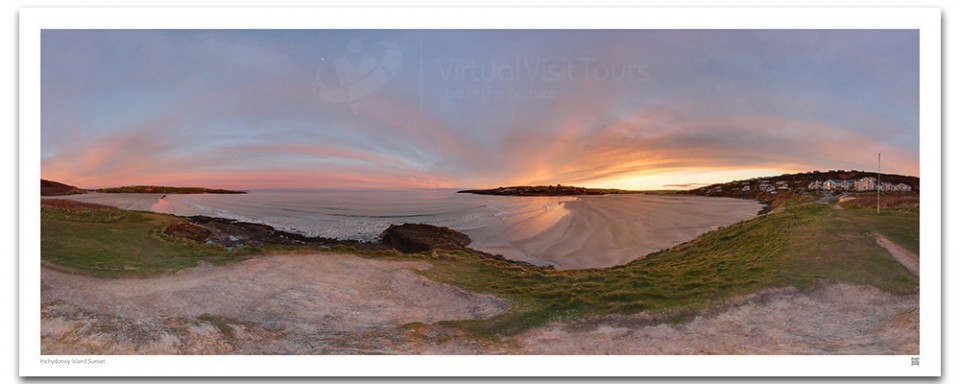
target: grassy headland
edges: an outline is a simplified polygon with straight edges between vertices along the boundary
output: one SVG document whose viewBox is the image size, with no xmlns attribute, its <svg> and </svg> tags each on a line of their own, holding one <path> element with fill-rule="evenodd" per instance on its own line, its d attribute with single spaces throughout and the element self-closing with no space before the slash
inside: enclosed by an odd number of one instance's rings
<svg viewBox="0 0 960 384">
<path fill-rule="evenodd" d="M 107 193 L 152 193 L 175 194 L 200 194 L 204 193 L 211 194 L 245 194 L 245 191 L 241 191 L 221 189 L 215 189 L 196 187 L 181 187 L 159 186 L 139 185 L 137 186 L 128 186 L 105 188 L 97 189 L 96 192 Z"/>
<path fill-rule="evenodd" d="M 41 260 L 69 270 L 101 277 L 113 277 L 173 272 L 181 269 L 195 266 L 201 261 L 219 264 L 243 259 L 229 253 L 223 246 L 201 244 L 175 239 L 162 234 L 162 228 L 186 221 L 176 216 L 138 211 L 130 211 L 94 204 L 54 199 L 43 199 L 41 203 Z"/>
<path fill-rule="evenodd" d="M 74 186 L 49 180 L 41 179 L 40 190 L 42 196 L 61 196 L 87 193 L 87 191 Z"/>
<path fill-rule="evenodd" d="M 465 190 L 458 191 L 458 193 L 466 193 L 484 195 L 517 196 L 567 196 L 590 195 L 624 194 L 627 193 L 642 193 L 642 191 L 634 191 L 615 189 L 608 189 L 588 188 L 572 186 L 567 186 L 557 185 L 521 186 L 500 187 L 491 189 Z"/>
<path fill-rule="evenodd" d="M 516 334 L 539 325 L 600 315 L 646 311 L 668 320 L 680 320 L 741 295 L 755 293 L 767 288 L 793 286 L 803 289 L 812 287 L 817 280 L 872 285 L 897 295 L 916 292 L 919 280 L 893 259 L 868 234 L 874 231 L 909 249 L 919 250 L 919 210 L 885 207 L 879 215 L 867 208 L 833 209 L 825 204 L 794 202 L 775 212 L 711 232 L 685 243 L 621 266 L 602 269 L 559 271 L 482 257 L 465 250 L 411 253 L 405 254 L 394 250 L 376 251 L 339 246 L 327 251 L 301 247 L 249 249 L 243 252 L 346 252 L 372 258 L 425 260 L 434 266 L 419 273 L 431 279 L 458 286 L 468 291 L 491 294 L 512 301 L 511 310 L 489 320 L 445 322 L 478 338 L 493 338 Z M 223 247 L 178 240 L 161 234 L 166 227 L 185 222 L 183 218 L 146 212 L 126 211 L 92 214 L 73 206 L 79 213 L 48 205 L 41 209 L 42 261 L 97 276 L 116 276 L 170 272 L 195 265 L 200 261 L 219 263 L 239 260 Z"/>
</svg>

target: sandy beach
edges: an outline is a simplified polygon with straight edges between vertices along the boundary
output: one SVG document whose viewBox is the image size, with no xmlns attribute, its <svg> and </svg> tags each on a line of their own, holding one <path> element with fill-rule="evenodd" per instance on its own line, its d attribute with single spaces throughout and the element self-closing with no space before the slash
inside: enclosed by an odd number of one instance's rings
<svg viewBox="0 0 960 384">
<path fill-rule="evenodd" d="M 558 269 L 603 268 L 627 263 L 648 254 L 680 244 L 716 228 L 726 226 L 754 217 L 762 207 L 759 202 L 751 200 L 689 196 L 631 195 L 581 196 L 574 201 L 562 202 L 564 209 L 552 210 L 536 227 L 527 227 L 525 223 L 517 223 L 506 227 L 468 233 L 473 240 L 471 247 L 490 253 L 501 254 L 510 259 L 525 261 L 540 265 L 551 265 Z"/>
</svg>

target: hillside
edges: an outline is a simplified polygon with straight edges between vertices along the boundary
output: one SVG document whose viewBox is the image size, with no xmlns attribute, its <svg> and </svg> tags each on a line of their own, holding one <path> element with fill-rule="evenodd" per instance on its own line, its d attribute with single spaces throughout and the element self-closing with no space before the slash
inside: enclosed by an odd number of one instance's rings
<svg viewBox="0 0 960 384">
<path fill-rule="evenodd" d="M 871 178 L 876 179 L 878 173 L 856 170 L 832 170 L 828 171 L 816 171 L 767 177 L 761 177 L 745 180 L 739 180 L 718 184 L 714 184 L 677 193 L 684 194 L 755 199 L 776 205 L 785 201 L 795 194 L 816 194 L 830 191 L 853 193 L 858 192 L 853 189 L 843 189 L 827 190 L 822 187 L 815 187 L 810 184 L 817 182 L 823 183 L 828 180 L 839 180 L 851 182 L 865 178 Z M 910 187 L 910 191 L 885 191 L 884 194 L 919 194 L 920 181 L 917 177 L 880 173 L 880 184 L 890 183 L 892 185 L 904 184 Z M 876 192 L 874 187 L 861 193 Z"/>
<path fill-rule="evenodd" d="M 81 194 L 86 193 L 87 191 L 73 186 L 49 180 L 41 179 L 40 182 L 41 196 L 59 196 Z"/>
</svg>

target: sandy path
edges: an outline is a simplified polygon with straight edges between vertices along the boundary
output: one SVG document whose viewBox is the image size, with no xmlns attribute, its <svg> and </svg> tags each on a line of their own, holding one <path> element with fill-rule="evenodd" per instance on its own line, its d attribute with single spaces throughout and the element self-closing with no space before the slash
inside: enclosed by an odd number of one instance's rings
<svg viewBox="0 0 960 384">
<path fill-rule="evenodd" d="M 92 192 L 84 194 L 61 196 L 44 197 L 44 198 L 63 199 L 100 204 L 128 210 L 136 210 L 149 211 L 160 201 L 163 194 L 135 193 L 105 193 Z"/>
<path fill-rule="evenodd" d="M 430 267 L 428 263 L 370 260 L 348 255 L 331 254 L 327 255 L 287 255 L 259 257 L 233 265 L 219 267 L 206 265 L 181 271 L 171 276 L 136 279 L 102 279 L 63 273 L 44 268 L 42 272 L 42 303 L 66 303 L 86 311 L 143 322 L 172 317 L 193 318 L 203 315 L 216 315 L 290 332 L 358 332 L 415 322 L 432 323 L 443 320 L 487 318 L 507 310 L 507 304 L 502 300 L 489 296 L 467 293 L 453 286 L 434 282 L 416 274 L 413 270 Z"/>
<path fill-rule="evenodd" d="M 912 273 L 917 277 L 919 274 L 919 256 L 916 254 L 892 242 L 887 238 L 878 234 L 873 234 L 877 244 L 883 247 L 899 262 Z"/>
<path fill-rule="evenodd" d="M 754 217 L 763 206 L 755 200 L 687 196 L 625 195 L 579 197 L 576 201 L 564 202 L 567 214 L 550 227 L 537 233 L 512 232 L 503 234 L 499 238 L 475 240 L 471 247 L 488 252 L 501 254 L 508 258 L 543 265 L 552 265 L 558 269 L 603 268 L 623 264 L 657 251 L 691 240 L 708 231 Z"/>
<path fill-rule="evenodd" d="M 518 338 L 519 349 L 501 352 L 520 354 L 917 354 L 919 346 L 918 295 L 894 296 L 872 287 L 841 284 L 822 284 L 809 293 L 794 289 L 771 290 L 750 300 L 740 298 L 743 303 L 715 315 L 697 317 L 693 321 L 678 325 L 665 324 L 637 325 L 651 322 L 640 315 L 601 319 L 590 325 L 573 326 L 555 325 L 529 331 Z"/>
</svg>

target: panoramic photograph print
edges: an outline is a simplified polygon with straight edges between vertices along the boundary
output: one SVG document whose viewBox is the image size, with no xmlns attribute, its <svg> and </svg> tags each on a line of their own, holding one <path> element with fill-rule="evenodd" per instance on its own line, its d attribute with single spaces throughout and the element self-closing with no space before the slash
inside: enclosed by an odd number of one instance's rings
<svg viewBox="0 0 960 384">
<path fill-rule="evenodd" d="M 919 355 L 920 153 L 919 30 L 491 30 L 204 30 L 44 29 L 40 35 L 40 352 L 48 355 Z"/>
</svg>

